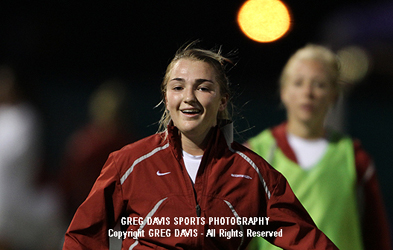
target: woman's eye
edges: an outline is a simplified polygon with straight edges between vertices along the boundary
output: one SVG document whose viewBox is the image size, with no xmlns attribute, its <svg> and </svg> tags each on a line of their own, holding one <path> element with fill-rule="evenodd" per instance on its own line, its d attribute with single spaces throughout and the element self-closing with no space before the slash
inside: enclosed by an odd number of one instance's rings
<svg viewBox="0 0 393 250">
<path fill-rule="evenodd" d="M 298 80 L 294 82 L 294 86 L 298 87 L 302 86 L 302 81 L 300 80 Z"/>
<path fill-rule="evenodd" d="M 326 88 L 327 86 L 328 85 L 324 82 L 322 82 L 316 81 L 318 82 L 314 82 L 314 85 L 319 88 Z"/>
<path fill-rule="evenodd" d="M 209 91 L 209 88 L 205 87 L 199 87 L 199 90 L 204 91 Z"/>
<path fill-rule="evenodd" d="M 174 88 L 173 86 L 173 90 L 174 90 L 178 91 L 184 89 L 180 86 L 175 86 Z"/>
</svg>

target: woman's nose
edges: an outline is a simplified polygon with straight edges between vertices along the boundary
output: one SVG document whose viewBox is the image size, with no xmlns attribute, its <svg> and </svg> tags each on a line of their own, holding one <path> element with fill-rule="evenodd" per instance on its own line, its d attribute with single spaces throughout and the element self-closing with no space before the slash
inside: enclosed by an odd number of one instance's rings
<svg viewBox="0 0 393 250">
<path fill-rule="evenodd" d="M 196 98 L 194 90 L 195 89 L 189 88 L 187 90 L 186 88 L 184 100 L 186 102 L 191 102 L 196 100 Z"/>
<path fill-rule="evenodd" d="M 313 96 L 314 90 L 313 86 L 311 85 L 313 84 L 305 84 L 303 87 L 303 91 L 305 94 L 305 95 L 309 96 Z"/>
</svg>

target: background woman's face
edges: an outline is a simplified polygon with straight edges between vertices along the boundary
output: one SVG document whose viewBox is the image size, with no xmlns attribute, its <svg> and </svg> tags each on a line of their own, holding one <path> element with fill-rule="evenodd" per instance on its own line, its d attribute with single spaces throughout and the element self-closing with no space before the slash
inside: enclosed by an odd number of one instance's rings
<svg viewBox="0 0 393 250">
<path fill-rule="evenodd" d="M 337 94 L 330 79 L 328 71 L 324 65 L 324 64 L 316 60 L 308 59 L 304 59 L 293 62 L 288 71 L 286 81 L 282 87 L 281 92 L 281 99 L 286 108 L 288 116 L 288 120 L 295 119 L 302 122 L 308 122 L 323 121 L 330 107 L 335 101 Z"/>
</svg>

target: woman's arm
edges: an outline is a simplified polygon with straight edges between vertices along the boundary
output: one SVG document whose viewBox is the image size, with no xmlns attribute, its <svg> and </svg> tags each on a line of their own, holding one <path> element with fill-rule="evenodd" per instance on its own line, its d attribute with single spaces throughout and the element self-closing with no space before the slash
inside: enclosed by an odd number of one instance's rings
<svg viewBox="0 0 393 250">
<path fill-rule="evenodd" d="M 361 217 L 363 241 L 366 250 L 379 249 L 392 249 L 389 225 L 382 195 L 380 191 L 376 170 L 371 158 L 362 147 L 360 141 L 354 139 L 354 144 L 356 168 L 358 180 L 358 185 L 360 189 L 360 213 Z"/>
<path fill-rule="evenodd" d="M 295 196 L 285 178 L 280 173 L 277 178 L 277 184 L 273 190 L 271 197 L 268 201 L 267 212 L 267 216 L 270 217 L 269 223 L 273 228 L 273 230 L 280 231 L 282 228 L 282 237 L 266 239 L 273 244 L 284 249 L 338 249 L 323 232 L 319 230 L 307 212 Z"/>
<path fill-rule="evenodd" d="M 123 209 L 123 201 L 119 175 L 114 162 L 113 155 L 111 154 L 108 159 L 87 198 L 77 210 L 71 223 L 65 235 L 65 241 L 63 246 L 63 250 L 74 250 L 91 249 L 100 250 L 109 249 L 109 243 L 108 230 L 114 227 Z"/>
</svg>

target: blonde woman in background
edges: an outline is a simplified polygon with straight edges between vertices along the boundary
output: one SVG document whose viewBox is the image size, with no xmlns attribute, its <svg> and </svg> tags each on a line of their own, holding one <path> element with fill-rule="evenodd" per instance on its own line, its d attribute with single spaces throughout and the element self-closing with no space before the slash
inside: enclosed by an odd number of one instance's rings
<svg viewBox="0 0 393 250">
<path fill-rule="evenodd" d="M 342 250 L 381 249 L 391 249 L 387 219 L 378 184 L 373 162 L 361 146 L 359 141 L 325 127 L 324 123 L 329 109 L 335 104 L 339 94 L 339 65 L 334 53 L 325 47 L 311 44 L 299 49 L 289 60 L 283 70 L 280 80 L 280 94 L 281 100 L 287 111 L 287 121 L 277 126 L 265 130 L 247 141 L 246 146 L 265 158 L 269 163 L 286 177 L 295 194 L 309 213 L 318 227 Z M 261 238 L 254 238 L 248 249 L 278 249 Z M 363 194 L 359 200 L 359 194 Z"/>
</svg>

